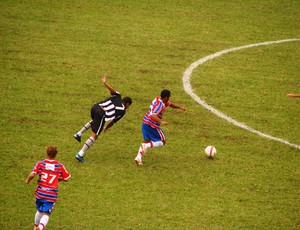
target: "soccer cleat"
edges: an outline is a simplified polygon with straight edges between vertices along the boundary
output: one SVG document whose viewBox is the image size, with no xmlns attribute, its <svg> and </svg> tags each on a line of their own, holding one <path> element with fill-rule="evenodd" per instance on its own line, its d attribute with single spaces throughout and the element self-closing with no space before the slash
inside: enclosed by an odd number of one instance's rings
<svg viewBox="0 0 300 230">
<path fill-rule="evenodd" d="M 141 159 L 137 157 L 136 156 L 135 161 L 136 165 L 138 166 L 142 166 L 143 164 Z"/>
<path fill-rule="evenodd" d="M 40 230 L 39 226 L 37 226 L 36 225 L 35 230 Z"/>
<path fill-rule="evenodd" d="M 79 142 L 81 142 L 81 136 L 80 136 L 76 133 L 75 135 L 74 133 L 74 138 Z"/>
<path fill-rule="evenodd" d="M 84 163 L 85 162 L 83 158 L 83 157 L 80 156 L 78 152 L 75 157 L 79 162 Z"/>
<path fill-rule="evenodd" d="M 145 143 L 142 143 L 141 146 L 141 153 L 140 151 L 141 155 L 145 156 L 146 154 L 147 149 L 146 148 Z"/>
</svg>

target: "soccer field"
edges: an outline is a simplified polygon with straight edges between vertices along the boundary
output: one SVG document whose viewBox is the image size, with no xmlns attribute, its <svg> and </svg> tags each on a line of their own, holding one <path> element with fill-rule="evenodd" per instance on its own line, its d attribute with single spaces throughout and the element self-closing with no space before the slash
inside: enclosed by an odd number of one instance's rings
<svg viewBox="0 0 300 230">
<path fill-rule="evenodd" d="M 260 1 L 256 0 L 234 1 L 179 0 L 151 1 L 137 0 L 95 1 L 2 0 L 0 4 L 1 36 L 0 70 L 1 92 L 1 188 L 0 229 L 33 229 L 35 209 L 34 199 L 35 181 L 26 186 L 25 180 L 35 163 L 45 157 L 45 148 L 49 145 L 59 146 L 58 160 L 64 164 L 72 176 L 69 183 L 60 183 L 59 196 L 46 230 L 133 229 L 296 229 L 300 229 L 300 148 L 300 98 L 286 97 L 290 93 L 300 93 L 300 2 L 296 0 Z M 107 132 L 100 135 L 96 143 L 86 154 L 84 164 L 78 163 L 74 157 L 91 133 L 85 133 L 80 144 L 72 137 L 90 118 L 90 109 L 93 104 L 107 97 L 108 92 L 100 81 L 103 74 L 107 75 L 108 82 L 125 96 L 129 96 L 134 100 L 125 117 Z M 134 165 L 134 159 L 142 141 L 141 120 L 154 97 L 158 96 L 162 89 L 169 89 L 172 93 L 171 100 L 187 108 L 186 112 L 167 108 L 163 118 L 170 123 L 162 127 L 168 140 L 165 146 L 148 150 L 141 168 Z M 211 144 L 217 148 L 217 156 L 209 160 L 204 154 L 204 149 Z M 204 107 L 198 99 L 208 106 Z"/>
</svg>

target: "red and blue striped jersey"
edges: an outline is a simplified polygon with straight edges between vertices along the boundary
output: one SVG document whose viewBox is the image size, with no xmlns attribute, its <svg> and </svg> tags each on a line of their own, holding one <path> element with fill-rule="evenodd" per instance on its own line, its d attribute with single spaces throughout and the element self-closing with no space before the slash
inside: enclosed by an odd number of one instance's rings
<svg viewBox="0 0 300 230">
<path fill-rule="evenodd" d="M 38 182 L 38 186 L 35 192 L 36 198 L 46 201 L 51 202 L 56 202 L 58 195 L 58 186 L 59 178 L 64 179 L 69 179 L 71 176 L 68 172 L 64 166 L 64 165 L 57 161 L 56 160 L 44 159 L 36 164 L 32 172 L 38 175 L 39 175 Z"/>
<path fill-rule="evenodd" d="M 154 121 L 151 115 L 154 114 L 155 114 L 161 119 L 162 119 L 164 112 L 165 108 L 169 106 L 172 103 L 168 101 L 169 102 L 164 103 L 158 95 L 152 102 L 148 111 L 143 118 L 143 122 L 149 125 L 154 128 L 157 128 L 161 125 L 159 123 Z"/>
</svg>

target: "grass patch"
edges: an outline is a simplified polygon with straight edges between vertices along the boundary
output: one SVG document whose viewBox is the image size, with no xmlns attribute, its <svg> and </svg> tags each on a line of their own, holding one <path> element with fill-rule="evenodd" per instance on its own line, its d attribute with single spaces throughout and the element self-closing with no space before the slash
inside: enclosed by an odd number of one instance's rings
<svg viewBox="0 0 300 230">
<path fill-rule="evenodd" d="M 234 126 L 220 119 L 201 107 L 184 92 L 181 80 L 184 71 L 193 62 L 205 56 L 228 48 L 268 41 L 300 37 L 299 1 L 191 1 L 91 1 L 7 1 L 0 1 L 1 39 L 0 65 L 1 99 L 1 189 L 0 228 L 32 229 L 35 210 L 33 193 L 36 184 L 25 185 L 25 179 L 37 160 L 44 158 L 45 147 L 51 144 L 57 145 L 59 149 L 58 160 L 63 162 L 72 175 L 71 183 L 61 184 L 59 198 L 47 229 L 270 229 L 298 229 L 300 225 L 299 216 L 299 150 L 258 136 Z M 300 144 L 299 135 L 299 99 L 286 97 L 286 93 L 299 93 L 299 41 L 243 50 L 220 57 L 197 68 L 193 74 L 192 83 L 195 92 L 206 101 L 230 116 L 266 133 Z M 108 92 L 100 83 L 101 74 L 107 74 L 109 82 L 123 94 L 133 97 L 133 104 L 124 119 L 109 132 L 100 136 L 96 143 L 86 156 L 86 164 L 78 164 L 73 157 L 82 146 L 71 137 L 89 118 L 90 108 L 93 103 L 106 97 Z M 164 128 L 167 138 L 166 147 L 150 150 L 141 168 L 135 167 L 133 161 L 141 141 L 141 119 L 151 101 L 164 87 L 172 91 L 172 100 L 189 108 L 185 113 L 169 109 L 164 117 L 170 124 Z M 213 145 L 219 150 L 215 159 L 209 160 L 202 154 L 207 145 Z"/>
</svg>

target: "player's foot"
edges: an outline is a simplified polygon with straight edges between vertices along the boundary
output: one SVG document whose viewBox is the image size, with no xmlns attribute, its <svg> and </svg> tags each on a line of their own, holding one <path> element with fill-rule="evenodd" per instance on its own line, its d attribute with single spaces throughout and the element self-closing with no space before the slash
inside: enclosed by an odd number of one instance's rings
<svg viewBox="0 0 300 230">
<path fill-rule="evenodd" d="M 136 165 L 138 166 L 142 166 L 143 164 L 141 158 L 136 157 L 135 160 Z"/>
<path fill-rule="evenodd" d="M 79 162 L 84 163 L 85 162 L 83 158 L 83 157 L 80 156 L 78 152 L 75 157 Z"/>
<path fill-rule="evenodd" d="M 35 230 L 39 230 L 41 229 L 37 226 L 36 225 Z"/>
<path fill-rule="evenodd" d="M 75 135 L 74 133 L 74 138 L 79 142 L 81 142 L 81 136 L 80 136 L 76 133 Z"/>
<path fill-rule="evenodd" d="M 141 155 L 145 156 L 146 154 L 147 149 L 146 148 L 145 143 L 142 143 L 141 146 L 141 153 L 140 151 Z"/>
</svg>

